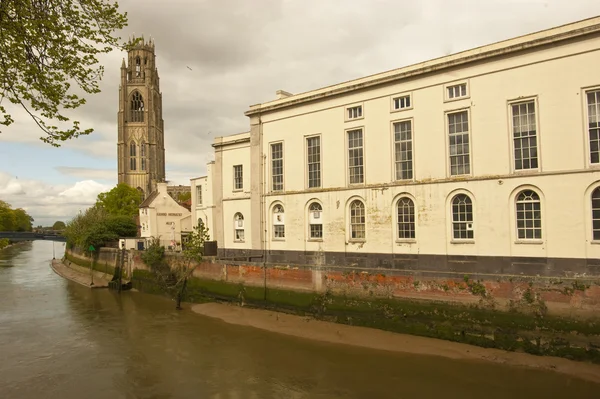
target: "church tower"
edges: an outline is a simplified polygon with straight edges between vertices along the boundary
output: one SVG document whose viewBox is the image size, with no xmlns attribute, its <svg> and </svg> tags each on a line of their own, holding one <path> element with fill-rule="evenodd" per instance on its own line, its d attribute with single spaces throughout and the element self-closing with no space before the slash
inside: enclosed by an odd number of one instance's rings
<svg viewBox="0 0 600 399">
<path fill-rule="evenodd" d="M 159 88 L 159 79 L 155 59 L 155 47 L 152 39 L 147 42 L 142 38 L 128 53 L 127 64 L 124 58 L 121 68 L 121 83 L 119 89 L 118 133 L 118 182 L 127 184 L 144 192 L 144 198 L 157 189 L 157 182 L 165 181 L 164 122 L 162 118 L 162 95 Z M 137 41 L 134 37 L 132 42 Z"/>
</svg>

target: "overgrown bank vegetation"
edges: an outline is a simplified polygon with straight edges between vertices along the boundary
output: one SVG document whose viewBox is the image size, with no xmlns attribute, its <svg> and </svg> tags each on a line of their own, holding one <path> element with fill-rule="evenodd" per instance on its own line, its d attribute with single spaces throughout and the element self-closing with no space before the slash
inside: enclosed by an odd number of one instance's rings
<svg viewBox="0 0 600 399">
<path fill-rule="evenodd" d="M 204 249 L 204 242 L 209 239 L 208 230 L 201 221 L 198 226 L 188 236 L 180 257 L 170 257 L 171 264 L 165 258 L 165 248 L 161 246 L 159 238 L 154 238 L 151 243 L 141 256 L 145 264 L 150 268 L 152 276 L 156 284 L 161 291 L 167 294 L 176 301 L 176 308 L 181 310 L 181 302 L 186 299 L 186 290 L 189 279 L 192 275 L 196 265 L 202 261 Z"/>
<path fill-rule="evenodd" d="M 32 231 L 32 224 L 34 220 L 26 211 L 20 208 L 12 209 L 11 205 L 4 201 L 0 200 L 0 231 L 12 231 L 27 232 Z"/>
<path fill-rule="evenodd" d="M 137 233 L 137 224 L 135 219 L 138 214 L 138 207 L 142 200 L 142 196 L 139 191 L 124 184 L 119 184 L 108 192 L 99 194 L 96 204 L 72 219 L 66 226 L 63 233 L 67 240 L 67 248 L 78 247 L 87 252 L 91 245 L 96 249 L 107 245 L 124 237 L 135 237 Z"/>
</svg>

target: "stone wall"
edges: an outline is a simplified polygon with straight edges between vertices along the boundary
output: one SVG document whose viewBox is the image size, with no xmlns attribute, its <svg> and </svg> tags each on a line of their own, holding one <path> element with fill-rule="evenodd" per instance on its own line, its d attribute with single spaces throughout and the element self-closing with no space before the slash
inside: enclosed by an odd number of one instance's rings
<svg viewBox="0 0 600 399">
<path fill-rule="evenodd" d="M 567 276 L 561 277 L 531 276 L 508 274 L 445 273 L 388 269 L 365 269 L 356 267 L 290 265 L 209 259 L 196 266 L 187 287 L 186 300 L 192 302 L 217 300 L 305 315 L 340 323 L 377 328 L 391 331 L 444 339 L 487 347 L 525 351 L 529 353 L 559 356 L 600 363 L 600 279 L 593 277 Z M 139 251 L 131 251 L 134 289 L 151 293 L 162 293 L 152 274 L 141 260 Z M 169 258 L 181 255 L 169 254 L 166 259 L 171 263 L 176 260 Z"/>
</svg>

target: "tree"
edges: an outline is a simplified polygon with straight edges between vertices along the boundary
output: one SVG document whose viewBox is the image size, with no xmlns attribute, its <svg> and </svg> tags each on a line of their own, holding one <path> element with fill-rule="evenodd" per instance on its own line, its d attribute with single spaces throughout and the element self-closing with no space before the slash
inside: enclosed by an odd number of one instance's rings
<svg viewBox="0 0 600 399">
<path fill-rule="evenodd" d="M 32 231 L 32 222 L 35 220 L 22 209 L 18 208 L 13 211 L 15 222 L 15 231 Z"/>
<path fill-rule="evenodd" d="M 53 226 L 52 229 L 57 231 L 61 231 L 65 229 L 66 226 L 64 222 L 62 221 L 56 221 Z"/>
<path fill-rule="evenodd" d="M 160 245 L 159 238 L 152 239 L 150 245 L 142 255 L 142 259 L 151 269 L 156 278 L 157 284 L 176 301 L 176 309 L 181 309 L 181 303 L 185 298 L 187 282 L 192 275 L 196 265 L 202 261 L 204 250 L 204 242 L 209 239 L 208 230 L 201 221 L 193 232 L 188 235 L 182 255 L 180 259 L 176 259 L 171 266 L 164 258 L 164 247 Z"/>
<path fill-rule="evenodd" d="M 110 0 L 1 0 L 0 5 L 0 124 L 8 126 L 15 121 L 2 105 L 2 100 L 6 97 L 11 103 L 22 106 L 45 134 L 39 139 L 54 146 L 60 146 L 60 142 L 91 133 L 91 128 L 82 130 L 78 121 L 71 121 L 64 111 L 84 105 L 87 100 L 71 88 L 74 84 L 80 93 L 94 94 L 100 92 L 98 83 L 104 72 L 103 67 L 98 65 L 97 55 L 112 51 L 116 46 L 128 48 L 135 43 L 119 46 L 119 37 L 113 36 L 114 32 L 127 26 L 127 15 L 118 12 L 118 4 Z M 52 125 L 57 120 L 61 126 Z"/>
<path fill-rule="evenodd" d="M 109 214 L 115 216 L 127 216 L 133 218 L 139 214 L 139 206 L 142 201 L 142 193 L 138 190 L 129 186 L 124 183 L 120 183 L 108 192 L 100 193 L 97 198 L 96 206 L 104 209 Z"/>
<path fill-rule="evenodd" d="M 96 249 L 106 245 L 107 243 L 115 241 L 123 237 L 135 237 L 137 233 L 137 226 L 135 222 L 131 217 L 122 215 L 111 215 L 103 208 L 94 206 L 89 208 L 83 213 L 76 216 L 67 224 L 63 233 L 67 240 L 69 247 L 76 246 L 87 251 L 90 246 L 94 246 Z"/>
<path fill-rule="evenodd" d="M 185 192 L 183 193 L 179 193 L 178 197 L 178 201 L 180 202 L 184 202 L 190 200 L 191 198 L 191 192 Z"/>
<path fill-rule="evenodd" d="M 0 231 L 32 231 L 32 224 L 34 220 L 31 216 L 26 213 L 26 211 L 20 208 L 13 210 L 10 204 L 0 200 Z"/>
</svg>

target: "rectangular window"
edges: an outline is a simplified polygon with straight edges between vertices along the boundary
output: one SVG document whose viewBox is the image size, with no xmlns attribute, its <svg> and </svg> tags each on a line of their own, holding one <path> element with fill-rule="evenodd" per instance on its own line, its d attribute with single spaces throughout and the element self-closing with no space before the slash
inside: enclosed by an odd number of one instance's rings
<svg viewBox="0 0 600 399">
<path fill-rule="evenodd" d="M 405 121 L 401 122 L 393 123 L 394 129 L 395 155 L 395 168 L 396 180 L 408 180 L 413 178 L 413 164 L 412 141 L 412 125 L 411 121 Z"/>
<path fill-rule="evenodd" d="M 313 239 L 322 239 L 323 235 L 323 228 L 322 224 L 310 224 L 310 238 Z"/>
<path fill-rule="evenodd" d="M 465 83 L 446 87 L 447 91 L 447 96 L 448 100 L 459 98 L 468 96 L 467 95 L 467 84 Z"/>
<path fill-rule="evenodd" d="M 411 108 L 411 96 L 409 95 L 404 95 L 406 96 L 402 96 L 394 98 L 393 99 L 393 109 L 396 110 L 408 109 Z"/>
<path fill-rule="evenodd" d="M 362 129 L 347 131 L 348 137 L 348 154 L 349 176 L 349 180 L 350 184 L 360 184 L 364 182 L 364 170 L 363 163 L 364 165 L 363 152 L 363 133 Z"/>
<path fill-rule="evenodd" d="M 320 137 L 311 137 L 307 139 L 307 150 L 308 180 L 308 188 L 316 188 L 321 186 L 321 164 Z"/>
<path fill-rule="evenodd" d="M 538 151 L 536 121 L 535 106 L 534 100 L 522 103 L 511 105 L 512 115 L 512 121 L 514 148 L 514 152 L 515 170 L 538 169 Z"/>
<path fill-rule="evenodd" d="M 271 164 L 272 174 L 272 191 L 282 191 L 284 186 L 283 169 L 283 143 L 276 143 L 271 145 L 271 158 L 272 166 Z"/>
<path fill-rule="evenodd" d="M 198 186 L 196 186 L 196 192 L 197 202 L 197 206 L 202 206 L 202 186 L 200 185 Z"/>
<path fill-rule="evenodd" d="M 146 158 L 142 157 L 141 160 L 141 170 L 144 171 L 146 170 Z"/>
<path fill-rule="evenodd" d="M 243 166 L 241 165 L 235 165 L 234 168 L 234 190 L 242 190 L 243 188 Z"/>
<path fill-rule="evenodd" d="M 590 161 L 592 164 L 596 164 L 600 163 L 600 90 L 586 92 L 587 102 L 587 106 L 588 128 L 590 148 Z"/>
<path fill-rule="evenodd" d="M 468 112 L 463 110 L 462 112 L 452 113 L 448 114 L 449 149 L 450 161 L 450 175 L 452 176 L 470 174 L 470 156 Z"/>
<path fill-rule="evenodd" d="M 361 118 L 362 116 L 362 106 L 357 106 L 353 107 L 347 108 L 347 118 L 348 120 Z"/>
<path fill-rule="evenodd" d="M 273 231 L 275 240 L 276 239 L 281 239 L 285 238 L 285 226 L 283 225 L 275 225 L 273 226 L 274 230 Z"/>
<path fill-rule="evenodd" d="M 136 169 L 136 159 L 135 157 L 131 157 L 130 160 L 130 169 L 131 171 L 135 171 Z"/>
</svg>

